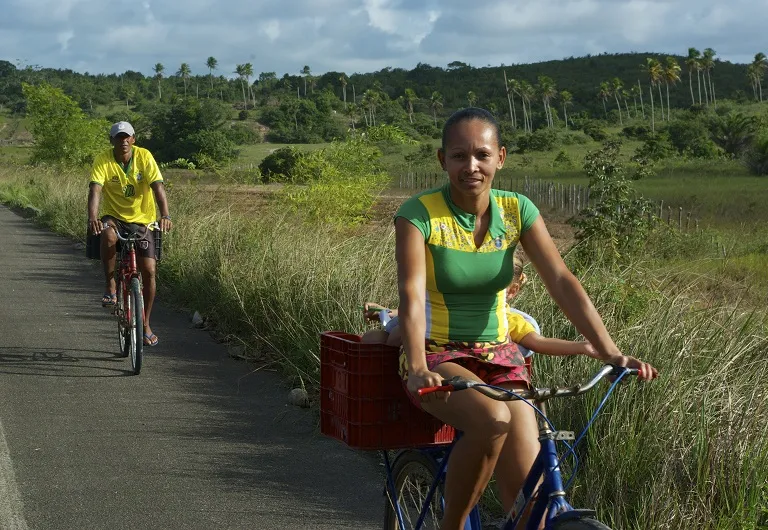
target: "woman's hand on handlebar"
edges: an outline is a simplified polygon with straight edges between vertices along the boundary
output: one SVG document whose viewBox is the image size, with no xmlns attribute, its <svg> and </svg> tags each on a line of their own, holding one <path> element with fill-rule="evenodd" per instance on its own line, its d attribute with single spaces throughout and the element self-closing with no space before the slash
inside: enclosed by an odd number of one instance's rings
<svg viewBox="0 0 768 530">
<path fill-rule="evenodd" d="M 638 373 L 637 377 L 641 380 L 649 381 L 656 378 L 658 375 L 658 370 L 650 364 L 631 356 L 627 356 L 617 352 L 616 354 L 609 356 L 603 356 L 602 360 L 613 365 L 617 366 L 637 369 Z"/>
<path fill-rule="evenodd" d="M 429 402 L 446 399 L 450 392 L 436 392 L 420 396 L 418 394 L 418 390 L 424 388 L 441 386 L 443 382 L 443 378 L 440 374 L 424 369 L 426 370 L 408 373 L 407 387 L 409 392 L 411 392 L 416 398 L 422 402 Z"/>
</svg>

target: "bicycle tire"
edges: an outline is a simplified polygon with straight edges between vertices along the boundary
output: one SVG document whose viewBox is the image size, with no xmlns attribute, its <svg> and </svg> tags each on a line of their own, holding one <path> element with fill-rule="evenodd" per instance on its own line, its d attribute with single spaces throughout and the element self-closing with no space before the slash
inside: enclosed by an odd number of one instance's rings
<svg viewBox="0 0 768 530">
<path fill-rule="evenodd" d="M 553 530 L 612 530 L 602 523 L 592 518 L 578 518 L 580 519 L 575 519 L 559 521 L 553 526 Z"/>
<path fill-rule="evenodd" d="M 131 365 L 134 375 L 138 375 L 141 371 L 143 359 L 143 337 L 144 311 L 141 284 L 138 278 L 132 278 L 129 294 L 130 302 L 130 311 L 128 316 L 131 324 L 129 330 L 131 335 L 130 340 L 131 344 L 130 349 Z"/>
<path fill-rule="evenodd" d="M 128 357 L 130 354 L 130 328 L 124 325 L 127 320 L 127 315 L 130 309 L 125 306 L 130 303 L 130 298 L 125 295 L 122 280 L 118 279 L 116 283 L 116 290 L 117 302 L 112 314 L 116 315 L 118 331 L 118 344 L 120 353 L 120 357 Z"/>
<path fill-rule="evenodd" d="M 417 521 L 424 500 L 439 470 L 437 462 L 432 458 L 416 450 L 407 450 L 396 459 L 393 467 L 392 476 L 406 528 L 400 529 L 388 488 L 385 493 L 385 511 L 384 530 L 412 530 Z M 431 508 L 421 527 L 424 530 L 439 530 L 443 512 L 442 503 L 444 488 L 442 481 L 436 489 L 431 504 Z M 404 498 L 404 487 L 409 487 L 409 498 Z"/>
</svg>

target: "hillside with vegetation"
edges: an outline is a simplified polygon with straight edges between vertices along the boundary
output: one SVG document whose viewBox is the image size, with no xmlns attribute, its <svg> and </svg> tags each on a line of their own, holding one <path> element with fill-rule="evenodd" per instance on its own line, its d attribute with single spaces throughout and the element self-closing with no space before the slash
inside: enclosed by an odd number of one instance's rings
<svg viewBox="0 0 768 530">
<path fill-rule="evenodd" d="M 100 76 L 0 62 L 0 201 L 22 209 L 63 235 L 83 240 L 89 159 L 107 146 L 107 124 L 124 118 L 134 123 L 140 144 L 151 148 L 162 165 L 176 227 L 164 238 L 165 258 L 160 264 L 161 296 L 178 306 L 198 310 L 219 339 L 235 344 L 251 358 L 278 365 L 287 377 L 312 389 L 319 377 L 318 333 L 328 329 L 365 330 L 359 304 L 370 299 L 397 307 L 391 216 L 398 204 L 421 186 L 442 182 L 435 159 L 442 124 L 451 112 L 470 105 L 486 107 L 498 117 L 509 158 L 496 183 L 538 191 L 536 197 L 568 263 L 582 281 L 620 348 L 658 366 L 661 378 L 649 385 L 627 385 L 615 396 L 578 451 L 585 462 L 572 490 L 576 505 L 594 507 L 609 526 L 631 530 L 663 529 L 752 530 L 768 528 L 768 395 L 765 383 L 768 373 L 768 209 L 768 113 L 760 87 L 768 64 L 762 52 L 748 66 L 719 61 L 712 50 L 691 50 L 683 56 L 648 54 L 603 55 L 532 64 L 478 68 L 460 63 L 361 73 L 313 73 L 310 68 L 280 78 L 273 72 L 254 73 L 253 64 L 238 65 L 236 75 L 221 72 L 213 56 L 193 69 L 188 63 L 169 69 L 158 63 L 149 77 L 135 71 Z M 571 340 L 579 337 L 529 266 L 530 281 L 515 304 L 536 317 L 547 335 Z M 537 357 L 535 375 L 543 383 L 573 382 L 594 371 L 591 360 Z M 552 405 L 552 419 L 566 430 L 582 427 L 597 403 L 590 398 Z M 588 190 L 590 199 L 568 210 L 558 208 L 564 188 Z M 689 224 L 677 223 L 665 214 L 670 206 L 692 213 Z"/>
</svg>

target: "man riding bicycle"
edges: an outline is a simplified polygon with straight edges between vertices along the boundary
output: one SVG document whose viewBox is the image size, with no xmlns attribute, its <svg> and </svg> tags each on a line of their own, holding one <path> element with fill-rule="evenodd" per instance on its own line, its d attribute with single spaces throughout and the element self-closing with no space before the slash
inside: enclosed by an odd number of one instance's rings
<svg viewBox="0 0 768 530">
<path fill-rule="evenodd" d="M 163 232 L 170 230 L 172 225 L 162 176 L 153 155 L 146 149 L 135 146 L 135 131 L 129 122 L 118 122 L 111 126 L 110 139 L 112 148 L 95 157 L 91 173 L 88 201 L 88 229 L 91 234 L 101 234 L 100 253 L 104 268 L 106 285 L 101 306 L 111 307 L 117 304 L 116 284 L 114 274 L 116 263 L 116 250 L 117 238 L 114 229 L 125 233 L 140 228 L 142 235 L 136 246 L 138 267 L 142 275 L 144 306 L 144 345 L 155 346 L 159 340 L 150 327 L 150 316 L 156 289 L 156 258 L 153 231 L 147 226 L 155 221 L 158 207 L 160 212 L 159 228 Z M 103 195 L 103 216 L 99 218 L 99 207 Z M 105 223 L 114 230 L 102 230 Z"/>
</svg>

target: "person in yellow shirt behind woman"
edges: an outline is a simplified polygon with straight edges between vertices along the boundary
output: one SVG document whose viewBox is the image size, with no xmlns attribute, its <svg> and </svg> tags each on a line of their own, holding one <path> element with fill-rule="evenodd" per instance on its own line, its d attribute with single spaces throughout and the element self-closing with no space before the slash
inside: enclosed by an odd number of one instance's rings
<svg viewBox="0 0 768 530">
<path fill-rule="evenodd" d="M 114 306 L 117 301 L 114 273 L 115 269 L 117 237 L 114 230 L 103 230 L 105 224 L 123 232 L 129 231 L 130 224 L 143 227 L 143 236 L 137 245 L 137 265 L 142 275 L 145 316 L 144 321 L 144 345 L 155 346 L 159 340 L 150 327 L 150 317 L 156 290 L 156 262 L 154 237 L 152 231 L 146 227 L 156 221 L 158 207 L 160 212 L 159 229 L 164 232 L 170 230 L 172 225 L 162 176 L 154 158 L 148 150 L 135 145 L 135 131 L 129 122 L 117 122 L 110 129 L 111 148 L 96 157 L 92 167 L 88 200 L 88 228 L 90 234 L 101 234 L 100 254 L 104 269 L 106 288 L 101 302 L 104 307 Z M 99 218 L 100 202 L 102 214 Z"/>
</svg>

